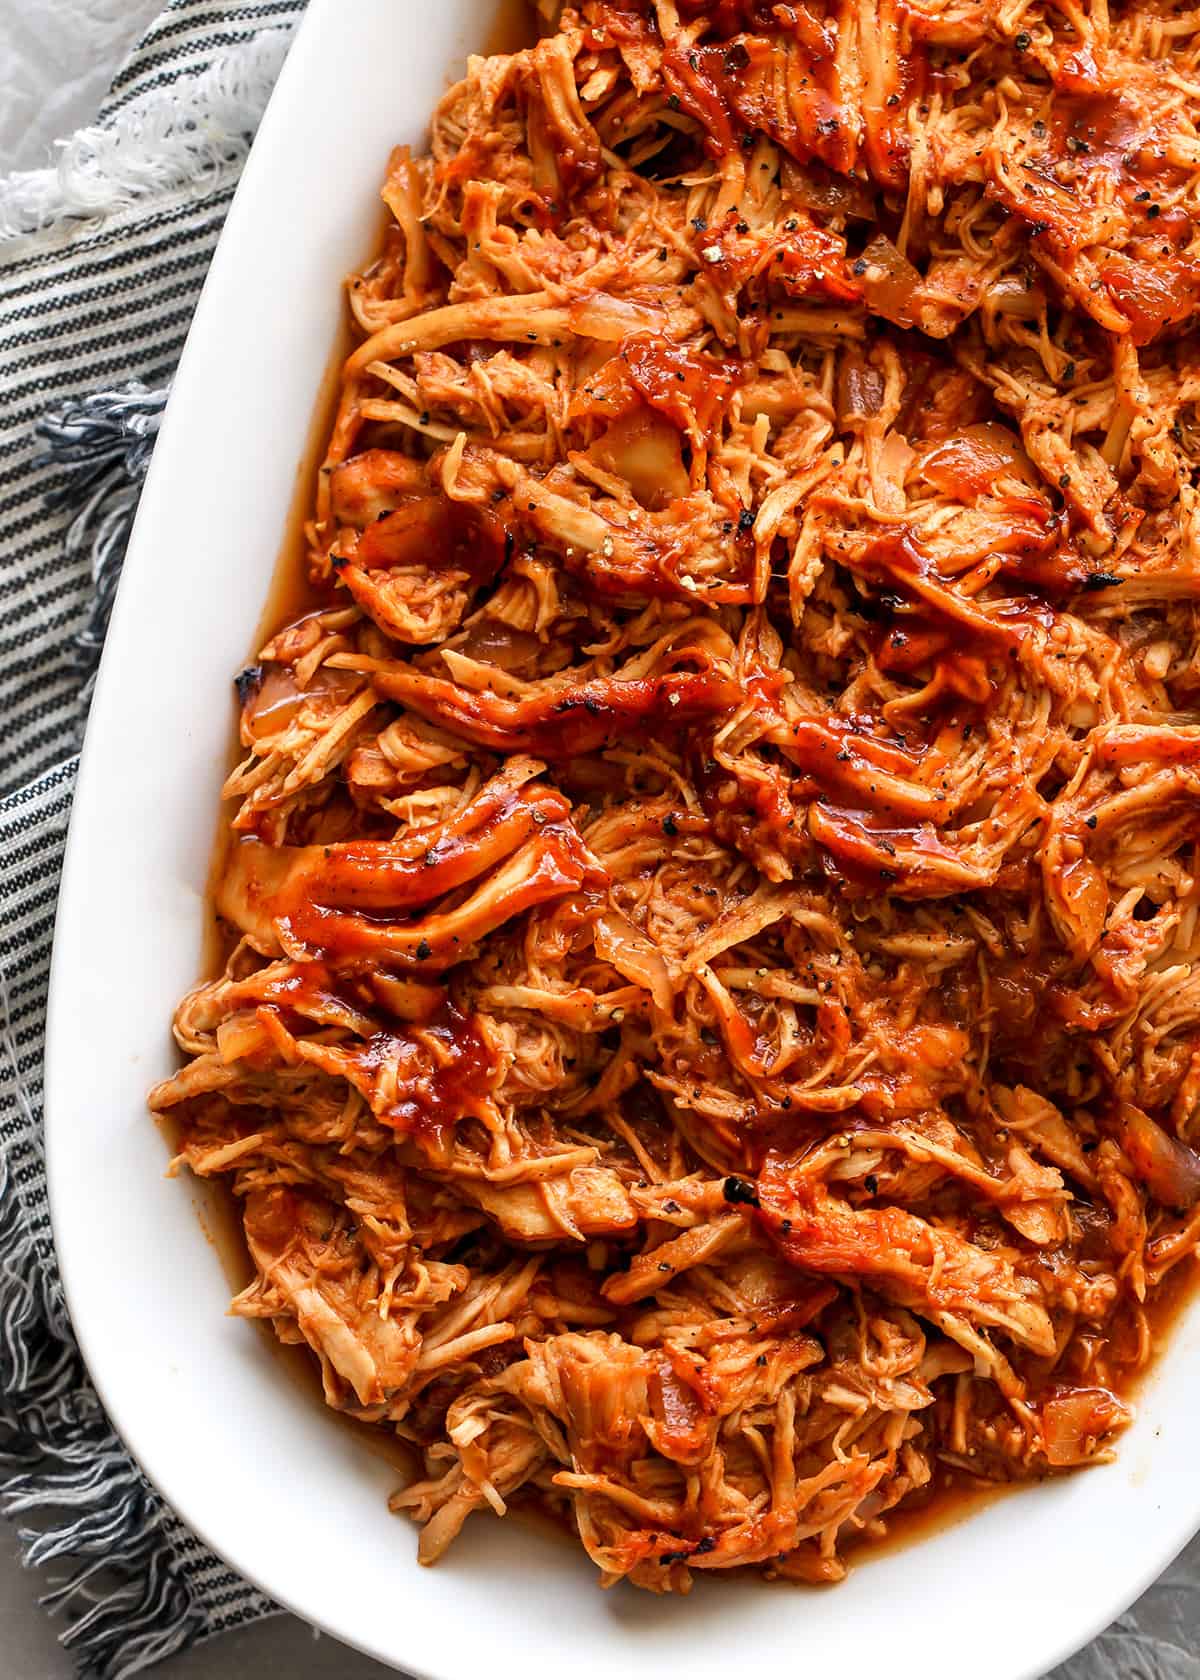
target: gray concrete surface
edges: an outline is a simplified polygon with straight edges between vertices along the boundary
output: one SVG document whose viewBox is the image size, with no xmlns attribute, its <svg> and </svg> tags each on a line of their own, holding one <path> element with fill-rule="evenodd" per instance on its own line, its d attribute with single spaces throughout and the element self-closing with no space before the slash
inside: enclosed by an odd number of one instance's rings
<svg viewBox="0 0 1200 1680">
<path fill-rule="evenodd" d="M 316 1632 L 297 1618 L 281 1615 L 175 1656 L 152 1670 L 157 1680 L 258 1680 L 271 1674 L 283 1680 L 382 1680 L 394 1672 Z M 37 1604 L 37 1594 L 45 1588 L 38 1575 L 19 1566 L 11 1527 L 0 1524 L 0 1680 L 74 1680 L 73 1663 L 57 1642 L 57 1625 Z"/>
</svg>

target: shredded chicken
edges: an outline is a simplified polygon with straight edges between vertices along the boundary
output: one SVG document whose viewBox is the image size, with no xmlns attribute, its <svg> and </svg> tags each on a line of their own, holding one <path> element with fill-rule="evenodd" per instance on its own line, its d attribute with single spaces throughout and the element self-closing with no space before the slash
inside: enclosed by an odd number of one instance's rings
<svg viewBox="0 0 1200 1680">
<path fill-rule="evenodd" d="M 329 1403 L 407 1442 L 418 1469 L 393 1502 L 421 1522 L 420 1557 L 436 1560 L 472 1513 L 532 1503 L 565 1519 L 606 1582 L 685 1591 L 694 1571 L 748 1567 L 788 1580 L 836 1581 L 855 1546 L 948 1487 L 1024 1481 L 1110 1456 L 1168 1277 L 1200 1244 L 1200 355 L 1200 16 L 1173 1 L 751 0 L 543 0 L 536 45 L 472 60 L 437 108 L 429 157 L 396 151 L 382 192 L 392 218 L 381 255 L 348 289 L 356 330 L 308 530 L 310 605 L 238 678 L 244 760 L 228 780 L 232 831 L 217 900 L 230 958 L 176 1013 L 184 1066 L 150 1100 L 180 1117 L 182 1163 L 232 1184 L 256 1275 L 234 1309 L 313 1349 Z"/>
</svg>

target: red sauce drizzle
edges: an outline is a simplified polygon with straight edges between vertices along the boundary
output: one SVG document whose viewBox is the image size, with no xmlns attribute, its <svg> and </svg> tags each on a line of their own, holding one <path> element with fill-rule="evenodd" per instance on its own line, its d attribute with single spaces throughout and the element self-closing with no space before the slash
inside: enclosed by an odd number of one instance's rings
<svg viewBox="0 0 1200 1680">
<path fill-rule="evenodd" d="M 394 1063 L 400 1068 L 397 1100 L 380 1118 L 402 1136 L 414 1138 L 430 1156 L 446 1153 L 456 1125 L 464 1118 L 473 1115 L 488 1098 L 497 1073 L 496 1061 L 471 1018 L 449 1002 L 419 1031 L 419 1037 L 382 1030 L 371 1037 L 360 1051 L 364 1068 L 377 1068 Z"/>
<path fill-rule="evenodd" d="M 476 587 L 494 579 L 505 557 L 505 534 L 503 525 L 492 509 L 449 499 L 440 495 L 414 498 L 373 523 L 359 537 L 353 558 L 356 565 L 369 571 L 432 565 L 435 569 L 459 572 Z M 333 559 L 335 570 L 340 568 L 338 558 Z"/>
<path fill-rule="evenodd" d="M 835 36 L 813 18 L 803 40 L 775 35 L 743 36 L 724 44 L 688 47 L 669 45 L 662 60 L 663 80 L 680 107 L 703 126 L 710 150 L 717 156 L 736 150 L 743 134 L 764 133 L 800 162 L 816 158 L 843 174 L 854 164 L 854 141 L 836 97 Z M 775 98 L 776 76 L 787 74 L 789 95 L 786 105 Z"/>
<path fill-rule="evenodd" d="M 693 426 L 709 435 L 747 371 L 740 360 L 719 360 L 702 352 L 691 350 L 649 333 L 637 333 L 623 341 L 619 357 L 627 368 L 630 384 L 648 404 L 685 432 Z"/>
</svg>

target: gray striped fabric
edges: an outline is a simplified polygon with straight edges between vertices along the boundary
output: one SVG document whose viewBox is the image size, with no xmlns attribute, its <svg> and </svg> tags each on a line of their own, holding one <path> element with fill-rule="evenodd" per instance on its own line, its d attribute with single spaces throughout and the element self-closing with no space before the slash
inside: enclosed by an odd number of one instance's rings
<svg viewBox="0 0 1200 1680">
<path fill-rule="evenodd" d="M 271 1612 L 274 1607 L 192 1537 L 145 1482 L 113 1434 L 80 1360 L 63 1304 L 50 1234 L 40 1140 L 42 1035 L 57 884 L 88 689 L 125 535 L 161 407 L 267 86 L 304 0 L 265 0 L 260 4 L 171 0 L 119 74 L 89 142 L 67 154 L 56 178 L 22 177 L 13 195 L 25 224 L 44 213 L 48 225 L 0 240 L 0 1209 L 0 1505 L 16 1521 L 28 1563 L 49 1565 L 46 1598 L 84 1672 L 107 1678 L 131 1674 L 184 1645 Z M 137 151 L 143 129 L 162 135 L 164 115 L 174 137 L 159 167 Z M 69 212 L 99 207 L 87 221 Z"/>
</svg>

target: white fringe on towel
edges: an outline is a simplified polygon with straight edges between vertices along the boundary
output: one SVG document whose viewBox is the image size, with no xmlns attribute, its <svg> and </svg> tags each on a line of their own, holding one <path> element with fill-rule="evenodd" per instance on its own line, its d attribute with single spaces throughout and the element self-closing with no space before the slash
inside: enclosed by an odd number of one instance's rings
<svg viewBox="0 0 1200 1680">
<path fill-rule="evenodd" d="M 45 498 L 48 506 L 73 512 L 63 543 L 68 559 L 86 555 L 94 592 L 86 625 L 75 637 L 79 665 L 85 680 L 80 697 L 82 708 L 87 709 L 142 485 L 169 393 L 168 386 L 151 392 L 135 379 L 113 390 L 100 392 L 48 412 L 36 429 L 48 448 L 34 465 L 53 465 L 67 474 L 66 482 Z"/>
<path fill-rule="evenodd" d="M 84 128 L 60 145 L 55 166 L 0 176 L 0 240 L 43 231 L 59 223 L 108 215 L 151 193 L 158 195 L 179 189 L 203 191 L 219 171 L 243 161 L 291 40 L 288 29 L 267 29 L 243 46 L 236 47 L 195 77 L 146 94 L 105 124 Z"/>
</svg>

